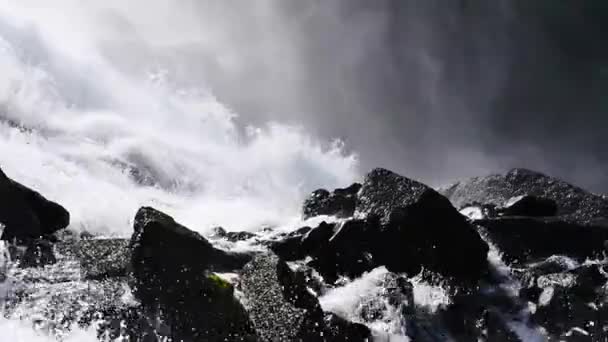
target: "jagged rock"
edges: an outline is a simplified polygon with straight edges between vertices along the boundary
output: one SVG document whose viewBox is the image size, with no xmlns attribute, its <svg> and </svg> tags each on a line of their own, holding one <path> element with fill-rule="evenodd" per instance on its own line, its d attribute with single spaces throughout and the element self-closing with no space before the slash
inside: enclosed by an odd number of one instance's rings
<svg viewBox="0 0 608 342">
<path fill-rule="evenodd" d="M 607 336 L 604 330 L 605 323 L 608 316 L 608 309 L 605 304 L 606 294 L 603 288 L 607 281 L 605 273 L 598 264 L 590 264 L 571 269 L 567 269 L 558 273 L 539 274 L 531 271 L 527 282 L 520 292 L 520 296 L 536 304 L 536 309 L 532 315 L 533 321 L 542 326 L 553 336 L 557 339 L 570 336 L 572 332 L 581 329 L 587 333 L 588 340 L 596 341 Z M 529 293 L 536 293 L 536 296 L 530 296 Z"/>
<path fill-rule="evenodd" d="M 307 257 L 311 257 L 309 265 L 319 272 L 327 282 L 332 283 L 337 280 L 339 276 L 346 276 L 354 278 L 376 267 L 372 255 L 375 247 L 374 238 L 378 236 L 377 227 L 372 227 L 363 220 L 350 220 L 337 224 L 330 224 L 323 222 L 316 228 L 308 230 L 303 229 L 282 240 L 273 243 L 269 248 L 286 261 L 302 260 Z"/>
<path fill-rule="evenodd" d="M 37 192 L 25 186 L 10 179 L 0 169 L 0 223 L 4 226 L 4 230 L 2 234 L 2 240 L 17 240 L 21 241 L 38 239 L 42 236 L 53 233 L 68 226 L 70 218 L 69 212 L 60 205 L 45 198 Z"/>
<path fill-rule="evenodd" d="M 257 255 L 251 262 L 244 267 L 239 284 L 239 289 L 243 292 L 244 302 L 261 341 L 365 341 L 371 337 L 369 331 L 365 326 L 349 323 L 332 316 L 326 316 L 323 312 L 316 297 L 311 294 L 306 287 L 304 276 L 300 273 L 292 271 L 286 263 L 273 254 Z"/>
<path fill-rule="evenodd" d="M 386 265 L 388 269 L 394 272 L 407 272 L 415 275 L 422 266 L 447 276 L 471 279 L 477 279 L 486 271 L 488 247 L 476 231 L 452 205 L 449 200 L 425 185 L 383 169 L 376 169 L 367 175 L 359 195 L 358 213 L 367 214 L 369 220 L 378 219 L 382 225 L 378 246 L 374 255 L 379 264 Z"/>
<path fill-rule="evenodd" d="M 535 196 L 525 195 L 523 196 L 518 196 L 510 199 L 505 206 L 506 207 L 500 209 L 499 214 L 503 216 L 520 216 L 539 217 L 556 216 L 558 211 L 557 204 L 554 200 Z"/>
<path fill-rule="evenodd" d="M 516 262 L 523 263 L 537 261 L 555 255 L 565 255 L 580 260 L 599 256 L 606 250 L 605 243 L 608 238 L 608 226 L 583 225 L 557 218 L 500 217 L 500 218 L 473 221 L 486 229 L 493 243 L 497 245 L 503 254 L 503 260 L 512 263 Z"/>
<path fill-rule="evenodd" d="M 343 222 L 336 226 L 330 225 L 321 225 L 307 234 L 308 239 L 304 239 L 304 247 L 314 252 L 307 254 L 312 256 L 312 260 L 309 264 L 323 276 L 325 280 L 331 283 L 335 282 L 339 276 L 346 276 L 352 279 L 361 275 L 365 272 L 373 269 L 379 265 L 375 257 L 378 253 L 378 248 L 387 242 L 380 240 L 381 236 L 378 226 L 371 225 L 365 220 L 354 219 Z"/>
<path fill-rule="evenodd" d="M 226 252 L 215 248 L 200 235 L 175 222 L 171 217 L 151 208 L 144 207 L 139 210 L 135 218 L 134 233 L 131 243 L 132 250 L 131 265 L 134 279 L 135 295 L 141 302 L 146 313 L 151 316 L 157 315 L 168 327 L 168 334 L 171 338 L 179 340 L 208 341 L 255 341 L 255 334 L 247 313 L 234 296 L 232 285 L 211 272 L 216 271 L 233 271 L 242 267 L 251 258 L 247 255 Z"/>
<path fill-rule="evenodd" d="M 547 176 L 541 173 L 524 169 L 513 169 L 507 173 L 473 178 L 456 183 L 441 192 L 452 201 L 457 208 L 461 208 L 470 203 L 477 203 L 492 204 L 498 207 L 504 207 L 510 199 L 517 196 L 530 195 L 552 200 L 557 203 L 557 215 L 562 216 L 566 219 L 580 223 L 592 223 L 598 219 L 608 219 L 608 199 L 602 196 L 593 194 L 573 185 L 555 178 Z"/>
<path fill-rule="evenodd" d="M 424 267 L 447 276 L 467 280 L 477 280 L 487 271 L 487 257 L 488 247 L 473 227 L 451 204 L 447 199 L 429 187 L 386 170 L 376 169 L 367 175 L 359 194 L 359 201 L 357 205 L 357 215 L 366 219 L 352 219 L 336 224 L 323 223 L 314 229 L 287 237 L 271 245 L 271 249 L 287 260 L 298 260 L 309 256 L 313 259 L 310 264 L 331 283 L 342 275 L 353 278 L 384 264 L 392 272 L 405 272 L 411 275 L 419 273 Z"/>
<path fill-rule="evenodd" d="M 14 318 L 31 321 L 40 329 L 58 337 L 79 326 L 88 329 L 95 325 L 100 336 L 106 336 L 113 340 L 121 338 L 139 342 L 154 341 L 146 338 L 155 336 L 152 327 L 131 294 L 126 277 L 109 277 L 97 280 L 85 279 L 81 271 L 81 261 L 74 252 L 78 249 L 77 240 L 60 240 L 55 246 L 56 262 L 43 268 L 33 267 L 23 268 L 8 264 L 3 267 L 4 284 L 0 284 L 3 289 L 2 304 L 3 315 L 8 318 Z M 28 258 L 22 257 L 20 263 Z"/>
<path fill-rule="evenodd" d="M 305 201 L 303 207 L 303 215 L 304 219 L 316 216 L 323 215 L 342 217 L 349 217 L 354 215 L 357 198 L 357 194 L 361 187 L 361 184 L 355 183 L 348 187 L 343 189 L 337 189 L 331 193 L 324 189 L 320 189 L 313 192 Z"/>
<path fill-rule="evenodd" d="M 219 227 L 214 228 L 212 233 L 211 238 L 222 238 L 227 240 L 231 242 L 243 241 L 251 239 L 256 237 L 256 234 L 249 232 L 244 231 L 238 232 L 229 232 L 224 229 L 225 228 Z"/>
<path fill-rule="evenodd" d="M 313 229 L 309 227 L 303 227 L 289 234 L 281 239 L 272 242 L 269 247 L 276 254 L 286 261 L 291 261 L 300 260 L 315 253 L 322 245 L 327 243 L 334 233 L 336 225 L 323 222 Z"/>
</svg>

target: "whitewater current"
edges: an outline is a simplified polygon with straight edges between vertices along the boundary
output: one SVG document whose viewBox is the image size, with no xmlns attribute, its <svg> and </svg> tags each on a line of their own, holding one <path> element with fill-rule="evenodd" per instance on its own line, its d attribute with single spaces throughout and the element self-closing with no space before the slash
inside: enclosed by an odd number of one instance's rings
<svg viewBox="0 0 608 342">
<path fill-rule="evenodd" d="M 336 187 L 350 184 L 358 175 L 356 156 L 344 154 L 340 141 L 320 141 L 299 127 L 270 122 L 257 127 L 241 125 L 237 113 L 216 99 L 204 79 L 179 80 L 170 72 L 177 67 L 188 69 L 188 65 L 171 65 L 171 60 L 162 60 L 153 56 L 179 53 L 166 38 L 155 41 L 130 5 L 115 0 L 97 4 L 66 0 L 58 2 L 3 0 L 0 9 L 0 166 L 9 177 L 38 190 L 48 198 L 64 205 L 71 213 L 70 229 L 108 236 L 131 236 L 133 215 L 140 206 L 149 205 L 166 211 L 188 227 L 203 233 L 211 227 L 220 225 L 229 230 L 248 230 L 289 224 L 299 219 L 301 202 L 307 193 L 319 187 Z M 47 341 L 46 337 L 33 331 L 27 323 L 2 319 L 0 323 L 1 341 Z M 142 51 L 135 46 L 148 46 L 151 58 L 137 60 L 137 71 L 126 67 L 124 61 Z M 95 341 L 93 332 L 76 332 L 67 341 Z M 117 18 L 131 28 L 132 35 L 127 39 L 116 27 Z M 147 9 L 159 14 L 169 2 L 160 1 L 149 4 Z"/>
</svg>

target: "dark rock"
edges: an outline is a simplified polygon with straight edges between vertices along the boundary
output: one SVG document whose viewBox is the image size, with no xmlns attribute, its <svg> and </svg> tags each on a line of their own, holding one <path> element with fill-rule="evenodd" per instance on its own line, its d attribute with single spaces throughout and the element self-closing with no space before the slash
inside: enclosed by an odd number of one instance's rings
<svg viewBox="0 0 608 342">
<path fill-rule="evenodd" d="M 303 215 L 304 219 L 316 216 L 323 215 L 335 216 L 344 218 L 353 216 L 357 200 L 357 194 L 361 187 L 361 185 L 356 183 L 344 189 L 337 189 L 332 193 L 324 189 L 320 189 L 313 192 L 305 201 L 303 207 Z"/>
<path fill-rule="evenodd" d="M 31 240 L 39 238 L 44 235 L 51 234 L 68 226 L 70 218 L 69 212 L 60 205 L 45 198 L 37 192 L 10 179 L 0 169 L 0 223 L 5 226 L 2 236 L 2 240 Z"/>
<path fill-rule="evenodd" d="M 360 199 L 356 212 L 368 215 L 368 220 L 373 221 L 376 217 L 382 226 L 379 237 L 374 239 L 377 243 L 374 256 L 379 264 L 386 265 L 390 271 L 417 274 L 423 266 L 446 276 L 467 279 L 478 279 L 486 271 L 488 246 L 481 238 L 475 229 L 452 205 L 449 200 L 425 185 L 383 169 L 376 169 L 367 175 L 359 195 Z"/>
<path fill-rule="evenodd" d="M 344 341 L 371 341 L 371 334 L 369 329 L 366 325 L 351 322 L 336 315 L 331 313 L 324 313 L 324 319 L 325 327 L 322 341 L 329 341 L 337 342 Z"/>
<path fill-rule="evenodd" d="M 524 169 L 513 169 L 508 173 L 474 178 L 457 183 L 441 192 L 452 201 L 458 209 L 469 203 L 476 203 L 492 204 L 498 207 L 504 207 L 510 199 L 517 196 L 530 195 L 555 201 L 557 205 L 557 215 L 562 216 L 566 219 L 580 223 L 592 223 L 597 219 L 603 219 L 608 218 L 608 198 L 590 193 L 580 188 L 555 178 L 537 172 Z"/>
<path fill-rule="evenodd" d="M 80 240 L 74 244 L 76 248 L 75 253 L 80 262 L 82 275 L 86 279 L 98 280 L 106 278 L 119 277 L 127 276 L 130 259 L 129 240 L 125 239 L 91 239 L 89 240 Z"/>
<path fill-rule="evenodd" d="M 302 246 L 314 251 L 307 254 L 312 256 L 312 260 L 309 264 L 323 276 L 325 280 L 331 283 L 335 282 L 341 274 L 352 279 L 361 275 L 365 272 L 373 269 L 379 265 L 374 259 L 380 244 L 377 240 L 379 236 L 379 230 L 377 226 L 370 225 L 366 220 L 348 220 L 335 227 L 331 225 L 321 225 L 309 233 Z"/>
<path fill-rule="evenodd" d="M 248 312 L 261 341 L 364 341 L 370 337 L 369 330 L 363 326 L 349 324 L 332 316 L 326 316 L 323 312 L 316 297 L 311 294 L 305 286 L 305 280 L 302 274 L 292 271 L 286 263 L 273 254 L 257 255 L 243 270 L 240 281 L 239 287 L 243 293 Z"/>
<path fill-rule="evenodd" d="M 372 259 L 372 252 L 375 245 L 372 240 L 377 234 L 368 230 L 375 228 L 370 226 L 363 220 L 349 220 L 338 224 L 330 224 L 323 222 L 317 227 L 308 231 L 303 230 L 301 234 L 295 234 L 272 244 L 270 248 L 283 259 L 288 261 L 301 260 L 308 256 L 313 258 L 309 265 L 319 272 L 327 282 L 332 283 L 341 275 L 355 278 L 377 266 Z"/>
<path fill-rule="evenodd" d="M 520 293 L 522 297 L 536 304 L 536 309 L 532 316 L 533 321 L 542 326 L 556 339 L 571 336 L 572 332 L 581 329 L 587 332 L 587 337 L 591 341 L 597 341 L 607 337 L 604 327 L 608 314 L 608 309 L 605 305 L 606 295 L 603 287 L 606 283 L 607 279 L 599 264 L 590 264 L 561 272 L 533 276 Z M 540 294 L 536 298 L 525 295 L 533 291 Z"/>
<path fill-rule="evenodd" d="M 539 217 L 556 216 L 558 211 L 557 204 L 554 200 L 535 196 L 526 195 L 524 196 L 518 196 L 513 198 L 508 201 L 505 207 L 500 209 L 499 213 L 503 216 L 520 216 Z"/>
<path fill-rule="evenodd" d="M 56 263 L 56 258 L 53 251 L 53 247 L 50 242 L 45 240 L 39 239 L 27 243 L 27 246 L 23 255 L 19 257 L 19 266 L 24 268 L 29 267 L 40 267 Z"/>
<path fill-rule="evenodd" d="M 148 315 L 159 315 L 159 319 L 169 325 L 171 338 L 179 340 L 244 341 L 255 340 L 255 334 L 248 317 L 247 313 L 234 296 L 232 286 L 210 271 L 233 271 L 242 267 L 250 258 L 250 256 L 226 252 L 215 248 L 200 235 L 175 222 L 170 216 L 150 208 L 142 208 L 137 213 L 134 225 L 135 232 L 131 242 L 132 251 L 131 264 L 134 279 L 135 295 L 141 302 Z"/>
<path fill-rule="evenodd" d="M 97 330 L 100 340 L 107 340 L 106 336 L 113 340 L 120 338 L 132 341 L 146 341 L 145 336 L 154 336 L 154 327 L 150 325 L 139 304 L 132 296 L 125 277 L 108 277 L 101 280 L 85 279 L 81 272 L 82 264 L 75 252 L 78 248 L 79 240 L 61 240 L 53 246 L 56 262 L 41 269 L 32 267 L 24 268 L 2 268 L 10 274 L 11 285 L 3 284 L 2 309 L 4 317 L 32 322 L 41 330 L 60 340 L 66 334 L 78 327 L 93 331 Z M 21 258 L 22 262 L 27 258 Z"/>
<path fill-rule="evenodd" d="M 386 170 L 376 169 L 366 176 L 363 186 L 359 192 L 358 215 L 366 219 L 351 219 L 338 224 L 323 223 L 318 227 L 305 233 L 289 236 L 272 244 L 270 249 L 287 260 L 300 260 L 309 255 L 312 259 L 311 265 L 331 284 L 340 276 L 354 278 L 383 264 L 392 272 L 405 272 L 411 275 L 419 273 L 423 267 L 447 276 L 467 280 L 477 280 L 487 271 L 487 257 L 488 247 L 465 217 L 458 213 L 448 200 L 429 187 Z"/>
<path fill-rule="evenodd" d="M 426 195 L 432 195 L 437 192 L 425 185 L 387 170 L 378 168 L 371 171 L 366 176 L 359 194 L 359 200 L 357 204 L 357 213 L 371 217 L 376 217 L 380 219 L 382 223 L 388 223 L 391 216 L 395 210 L 404 208 L 419 202 Z"/>
<path fill-rule="evenodd" d="M 291 261 L 300 260 L 315 253 L 320 247 L 327 243 L 334 233 L 336 225 L 323 222 L 313 229 L 309 227 L 304 227 L 296 231 L 291 233 L 282 239 L 275 241 L 270 245 L 270 249 L 276 254 L 286 261 Z"/>
<path fill-rule="evenodd" d="M 606 250 L 604 243 L 608 238 L 608 226 L 584 225 L 556 218 L 500 217 L 502 218 L 479 220 L 474 222 L 486 229 L 492 241 L 503 252 L 503 259 L 510 263 L 517 262 L 522 263 L 537 261 L 555 255 L 566 255 L 581 261 L 587 258 L 594 258 L 601 255 Z"/>
<path fill-rule="evenodd" d="M 229 232 L 224 229 L 225 228 L 219 227 L 214 228 L 212 233 L 211 238 L 220 238 L 225 239 L 231 242 L 243 241 L 251 239 L 256 237 L 257 235 L 253 233 L 244 231 L 238 232 Z"/>
</svg>

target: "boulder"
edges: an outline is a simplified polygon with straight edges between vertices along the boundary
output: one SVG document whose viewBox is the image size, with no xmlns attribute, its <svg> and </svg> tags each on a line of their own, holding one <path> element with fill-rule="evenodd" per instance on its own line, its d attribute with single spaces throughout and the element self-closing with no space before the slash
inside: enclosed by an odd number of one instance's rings
<svg viewBox="0 0 608 342">
<path fill-rule="evenodd" d="M 310 232 L 302 245 L 309 250 L 315 250 L 307 255 L 313 257 L 309 265 L 316 269 L 329 283 L 333 283 L 341 276 L 346 276 L 352 279 L 356 278 L 380 265 L 376 259 L 380 246 L 387 242 L 378 240 L 381 236 L 378 226 L 372 225 L 365 220 L 353 219 L 341 223 L 335 226 L 334 230 L 330 230 L 328 225 L 322 225 Z"/>
<path fill-rule="evenodd" d="M 0 169 L 0 223 L 4 226 L 4 230 L 2 234 L 2 240 L 16 240 L 20 241 L 33 240 L 45 235 L 51 234 L 61 229 L 65 228 L 69 225 L 70 217 L 69 212 L 59 204 L 48 200 L 37 192 L 25 186 L 10 179 Z"/>
<path fill-rule="evenodd" d="M 533 171 L 525 169 L 513 169 L 506 173 L 468 179 L 457 183 L 440 191 L 453 202 L 457 208 L 462 208 L 468 204 L 473 203 L 492 204 L 504 208 L 512 197 L 528 195 L 555 201 L 557 205 L 557 215 L 578 223 L 592 223 L 598 219 L 603 220 L 608 218 L 608 198 L 591 193 L 561 180 Z"/>
<path fill-rule="evenodd" d="M 450 277 L 465 279 L 479 279 L 487 269 L 487 258 L 488 246 L 481 238 L 474 227 L 453 207 L 449 200 L 427 186 L 384 169 L 376 169 L 367 175 L 360 191 L 357 212 L 361 215 L 365 214 L 370 222 L 377 220 L 381 228 L 377 230 L 380 236 L 374 239 L 377 243 L 374 256 L 378 263 L 387 267 L 390 271 L 414 274 L 424 267 Z"/>
<path fill-rule="evenodd" d="M 425 185 L 383 169 L 376 169 L 367 175 L 359 194 L 356 217 L 336 224 L 321 223 L 318 227 L 288 236 L 272 244 L 270 249 L 287 260 L 299 260 L 309 256 L 313 260 L 309 263 L 331 284 L 340 276 L 354 278 L 383 264 L 391 271 L 399 273 L 418 274 L 424 267 L 447 276 L 467 280 L 477 280 L 486 272 L 488 247 L 471 224 L 451 204 L 446 198 Z"/>
<path fill-rule="evenodd" d="M 269 248 L 276 254 L 286 261 L 291 261 L 300 260 L 315 253 L 321 245 L 326 244 L 334 233 L 337 224 L 329 224 L 325 222 L 321 222 L 316 228 L 303 227 L 280 238 L 270 243 Z"/>
<path fill-rule="evenodd" d="M 505 261 L 511 263 L 524 263 L 538 261 L 554 255 L 566 255 L 581 261 L 587 258 L 594 258 L 602 255 L 605 250 L 605 242 L 608 238 L 608 226 L 598 225 L 579 224 L 575 222 L 563 220 L 558 217 L 539 218 L 527 217 L 501 217 L 499 218 L 478 220 L 473 222 L 486 229 L 492 242 L 499 248 Z"/>
<path fill-rule="evenodd" d="M 510 199 L 505 206 L 499 210 L 499 214 L 503 216 L 518 216 L 539 217 L 556 216 L 558 211 L 557 203 L 551 199 L 541 197 L 526 195 L 518 196 Z"/>
<path fill-rule="evenodd" d="M 177 340 L 208 341 L 256 341 L 255 334 L 247 313 L 234 295 L 234 290 L 231 284 L 212 272 L 231 272 L 239 269 L 250 260 L 250 256 L 226 252 L 215 248 L 200 235 L 175 222 L 170 216 L 151 208 L 145 207 L 139 210 L 135 218 L 134 233 L 131 242 L 131 267 L 133 275 L 134 295 L 140 300 L 147 315 L 157 317 L 168 326 L 168 336 Z"/>
<path fill-rule="evenodd" d="M 337 189 L 332 192 L 322 189 L 314 191 L 305 201 L 303 207 L 303 215 L 304 219 L 321 215 L 335 216 L 343 218 L 353 216 L 357 200 L 357 194 L 361 187 L 361 184 L 355 183 L 348 187 L 343 189 Z"/>
<path fill-rule="evenodd" d="M 250 317 L 261 341 L 365 341 L 371 338 L 370 331 L 364 326 L 348 322 L 323 312 L 316 297 L 308 291 L 303 274 L 292 271 L 286 263 L 274 254 L 264 254 L 257 256 L 248 264 L 243 269 L 239 283 L 239 288 L 243 294 L 245 304 Z"/>
<path fill-rule="evenodd" d="M 532 316 L 533 321 L 541 325 L 556 339 L 567 338 L 568 341 L 599 341 L 608 337 L 606 333 L 608 314 L 608 308 L 606 304 L 606 295 L 603 288 L 607 280 L 599 265 L 594 264 L 582 266 L 569 272 L 550 274 L 537 277 L 536 282 L 532 285 L 542 291 L 536 303 L 536 309 Z"/>
</svg>

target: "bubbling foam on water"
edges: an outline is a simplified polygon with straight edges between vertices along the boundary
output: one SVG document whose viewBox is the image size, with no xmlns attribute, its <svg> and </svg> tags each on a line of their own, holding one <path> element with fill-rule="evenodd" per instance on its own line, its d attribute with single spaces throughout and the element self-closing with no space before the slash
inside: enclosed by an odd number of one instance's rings
<svg viewBox="0 0 608 342">
<path fill-rule="evenodd" d="M 139 206 L 151 205 L 167 211 L 183 223 L 199 231 L 215 225 L 225 225 L 229 229 L 253 229 L 265 225 L 279 225 L 299 214 L 299 206 L 305 193 L 316 188 L 344 185 L 354 180 L 358 173 L 356 156 L 345 154 L 339 142 L 322 143 L 301 128 L 270 122 L 264 126 L 241 129 L 234 113 L 218 101 L 203 84 L 186 86 L 173 80 L 167 69 L 153 61 L 141 60 L 145 74 L 128 72 L 107 57 L 99 47 L 101 33 L 98 27 L 86 26 L 90 8 L 78 12 L 76 3 L 66 0 L 60 3 L 72 5 L 61 10 L 39 6 L 34 9 L 15 1 L 0 10 L 0 118 L 0 144 L 1 166 L 9 176 L 38 190 L 46 196 L 64 205 L 72 213 L 72 228 L 110 235 L 129 235 L 132 217 Z"/>
</svg>

